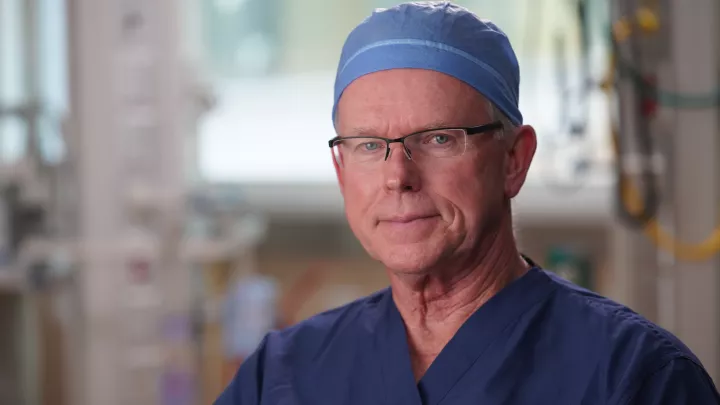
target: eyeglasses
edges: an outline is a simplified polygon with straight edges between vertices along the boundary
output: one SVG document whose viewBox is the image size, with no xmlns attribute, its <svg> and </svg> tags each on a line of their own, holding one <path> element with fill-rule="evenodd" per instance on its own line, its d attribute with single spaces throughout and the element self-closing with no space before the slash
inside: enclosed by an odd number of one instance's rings
<svg viewBox="0 0 720 405">
<path fill-rule="evenodd" d="M 356 165 L 366 165 L 387 160 L 391 154 L 390 143 L 402 143 L 404 153 L 409 160 L 418 160 L 440 158 L 450 158 L 462 155 L 467 148 L 467 138 L 472 135 L 483 134 L 502 129 L 504 125 L 499 120 L 482 126 L 459 128 L 443 128 L 421 131 L 398 138 L 392 139 L 380 137 L 361 136 L 335 137 L 328 142 L 336 161 L 341 167 Z"/>
</svg>

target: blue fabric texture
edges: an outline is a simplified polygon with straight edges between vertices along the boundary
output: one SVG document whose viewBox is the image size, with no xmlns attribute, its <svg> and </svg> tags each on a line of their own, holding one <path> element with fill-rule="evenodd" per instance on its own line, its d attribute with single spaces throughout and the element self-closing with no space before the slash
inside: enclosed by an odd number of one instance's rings
<svg viewBox="0 0 720 405">
<path fill-rule="evenodd" d="M 508 37 L 492 22 L 481 19 L 466 9 L 448 2 L 429 2 L 425 3 L 406 3 L 390 8 L 376 10 L 350 33 L 343 48 L 337 72 L 334 91 L 333 120 L 340 99 L 345 89 L 355 80 L 365 75 L 380 71 L 401 68 L 411 68 L 433 70 L 449 75 L 470 85 L 494 104 L 516 125 L 522 124 L 522 115 L 519 109 L 519 64 Z"/>
</svg>

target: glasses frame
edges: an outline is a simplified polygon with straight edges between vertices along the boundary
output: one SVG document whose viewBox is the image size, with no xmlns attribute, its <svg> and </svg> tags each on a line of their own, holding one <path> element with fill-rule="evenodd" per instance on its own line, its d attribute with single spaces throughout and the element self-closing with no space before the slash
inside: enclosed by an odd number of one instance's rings
<svg viewBox="0 0 720 405">
<path fill-rule="evenodd" d="M 393 143 L 401 143 L 407 158 L 411 160 L 411 152 L 405 143 L 405 140 L 410 137 L 420 134 L 428 132 L 446 130 L 463 130 L 467 136 L 489 133 L 488 132 L 504 129 L 504 124 L 500 121 L 495 121 L 490 123 L 478 126 L 470 127 L 446 127 L 427 129 L 419 131 L 397 138 L 389 138 L 374 136 L 346 136 L 348 137 L 337 136 L 328 141 L 328 145 L 332 149 L 338 141 L 349 139 L 372 139 L 384 141 L 386 144 L 386 153 L 383 160 L 386 161 L 390 155 L 390 145 Z"/>
</svg>

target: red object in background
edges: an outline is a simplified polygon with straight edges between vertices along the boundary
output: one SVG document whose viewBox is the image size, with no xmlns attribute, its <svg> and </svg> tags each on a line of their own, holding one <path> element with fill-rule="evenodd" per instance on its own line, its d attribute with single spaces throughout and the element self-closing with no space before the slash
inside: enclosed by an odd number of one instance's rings
<svg viewBox="0 0 720 405">
<path fill-rule="evenodd" d="M 150 282 L 150 262 L 143 260 L 132 260 L 129 265 L 129 271 L 130 281 L 135 284 L 146 284 Z"/>
<path fill-rule="evenodd" d="M 656 100 L 647 98 L 641 101 L 641 112 L 644 117 L 652 117 L 656 115 L 658 108 L 658 104 Z"/>
<path fill-rule="evenodd" d="M 657 99 L 657 80 L 655 76 L 649 76 L 643 79 L 643 83 L 644 89 L 643 94 L 643 98 L 641 101 L 641 113 L 643 117 L 652 117 L 656 115 L 659 106 Z"/>
</svg>

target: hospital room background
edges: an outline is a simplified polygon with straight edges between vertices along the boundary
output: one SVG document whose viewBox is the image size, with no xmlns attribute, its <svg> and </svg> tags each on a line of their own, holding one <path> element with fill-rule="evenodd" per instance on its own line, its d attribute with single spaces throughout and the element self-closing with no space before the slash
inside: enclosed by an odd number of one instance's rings
<svg viewBox="0 0 720 405">
<path fill-rule="evenodd" d="M 335 135 L 330 117 L 334 75 L 343 41 L 350 30 L 375 8 L 395 5 L 387 0 L 0 0 L 0 405 L 209 405 L 268 330 L 282 328 L 387 286 L 382 266 L 369 258 L 346 225 L 327 140 Z M 526 121 L 537 129 L 539 147 L 528 181 L 514 203 L 517 237 L 523 252 L 549 270 L 622 303 L 678 335 L 697 353 L 715 379 L 720 375 L 720 115 L 720 2 L 709 0 L 457 0 L 459 4 L 496 23 L 508 33 L 521 63 L 520 107 Z"/>
</svg>

